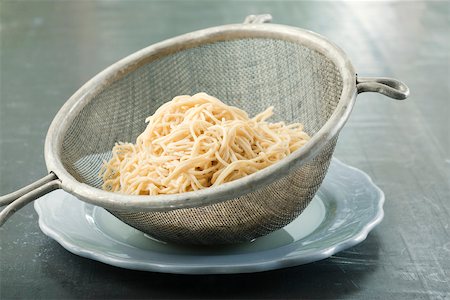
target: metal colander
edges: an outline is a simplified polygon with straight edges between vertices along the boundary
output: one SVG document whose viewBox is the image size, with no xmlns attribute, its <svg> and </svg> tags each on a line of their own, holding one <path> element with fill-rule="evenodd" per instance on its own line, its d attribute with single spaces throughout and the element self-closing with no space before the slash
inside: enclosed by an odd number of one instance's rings
<svg viewBox="0 0 450 300">
<path fill-rule="evenodd" d="M 342 51 L 324 38 L 312 32 L 282 25 L 264 24 L 271 16 L 248 16 L 245 23 L 215 27 L 191 33 L 156 44 L 135 53 L 109 67 L 87 83 L 71 97 L 58 113 L 49 129 L 45 146 L 45 157 L 49 175 L 25 188 L 0 198 L 0 205 L 9 205 L 0 214 L 0 225 L 18 208 L 52 190 L 62 188 L 82 200 L 105 208 L 122 221 L 158 239 L 170 242 L 196 244 L 224 244 L 248 241 L 281 228 L 296 218 L 310 202 L 325 176 L 340 131 L 350 113 L 358 92 L 377 91 L 397 99 L 405 99 L 410 91 L 402 82 L 385 78 L 357 78 L 350 62 Z M 246 177 L 212 188 L 174 195 L 134 196 L 101 191 L 102 182 L 98 175 L 102 162 L 111 158 L 111 149 L 117 141 L 132 142 L 146 128 L 145 118 L 154 113 L 157 108 L 177 95 L 198 93 L 205 92 L 254 115 L 271 105 L 275 107 L 275 121 L 303 122 L 306 132 L 313 137 L 306 145 L 278 163 Z"/>
</svg>

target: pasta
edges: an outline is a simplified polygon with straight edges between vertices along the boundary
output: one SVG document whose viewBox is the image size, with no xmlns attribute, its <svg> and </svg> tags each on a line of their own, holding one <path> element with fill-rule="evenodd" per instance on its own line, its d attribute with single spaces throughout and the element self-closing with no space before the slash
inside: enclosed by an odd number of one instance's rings
<svg viewBox="0 0 450 300">
<path fill-rule="evenodd" d="M 192 96 L 179 96 L 161 106 L 154 114 L 146 119 L 148 124 L 145 130 L 136 140 L 136 144 L 119 142 L 112 148 L 112 158 L 101 167 L 100 176 L 103 180 L 103 190 L 138 195 L 172 194 L 198 190 L 218 185 L 244 177 L 275 163 L 304 145 L 311 138 L 303 130 L 303 125 L 297 122 L 286 126 L 284 122 L 272 123 L 266 121 L 273 113 L 273 106 L 250 119 L 245 111 L 236 107 L 227 105 L 215 98 L 204 93 L 199 93 Z"/>
</svg>

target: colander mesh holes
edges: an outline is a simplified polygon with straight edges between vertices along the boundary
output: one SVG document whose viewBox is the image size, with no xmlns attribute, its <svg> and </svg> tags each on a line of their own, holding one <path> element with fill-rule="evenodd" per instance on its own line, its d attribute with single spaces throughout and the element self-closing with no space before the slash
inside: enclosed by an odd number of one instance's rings
<svg viewBox="0 0 450 300">
<path fill-rule="evenodd" d="M 199 93 L 203 91 L 220 99 L 228 104 L 238 106 L 253 115 L 272 105 L 276 107 L 274 121 L 302 122 L 310 135 L 314 135 L 329 118 L 337 105 L 342 88 L 341 76 L 332 62 L 319 53 L 295 43 L 272 39 L 244 39 L 213 43 L 182 51 L 159 59 L 141 67 L 107 87 L 86 105 L 74 121 L 64 138 L 62 156 L 65 167 L 78 181 L 97 187 L 102 185 L 97 175 L 104 159 L 108 159 L 113 146 L 117 141 L 133 142 L 145 128 L 144 119 L 153 113 L 160 105 L 178 95 Z M 332 141 L 315 160 L 278 181 L 241 198 L 205 207 L 171 211 L 166 213 L 137 213 L 113 212 L 119 218 L 137 228 L 164 240 L 193 243 L 228 243 L 251 239 L 284 226 L 296 217 L 310 201 L 321 182 L 328 166 L 336 141 Z"/>
<path fill-rule="evenodd" d="M 326 146 L 321 155 L 315 160 L 296 170 L 287 176 L 253 192 L 244 196 L 227 201 L 202 207 L 194 208 L 173 210 L 168 212 L 140 212 L 136 213 L 123 211 L 111 211 L 115 216 L 132 226 L 158 239 L 169 242 L 188 244 L 204 244 L 204 245 L 237 243 L 251 240 L 269 233 L 285 226 L 298 216 L 307 206 L 319 187 L 326 173 L 333 151 L 335 140 Z"/>
</svg>

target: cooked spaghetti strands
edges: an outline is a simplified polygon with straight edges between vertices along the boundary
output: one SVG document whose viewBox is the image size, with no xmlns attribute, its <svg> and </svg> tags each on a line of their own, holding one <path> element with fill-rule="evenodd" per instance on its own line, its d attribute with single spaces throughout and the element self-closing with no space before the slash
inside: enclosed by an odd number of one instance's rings
<svg viewBox="0 0 450 300">
<path fill-rule="evenodd" d="M 225 104 L 219 100 L 204 93 L 200 93 L 193 96 L 179 96 L 161 106 L 154 114 L 146 119 L 148 124 L 145 130 L 136 140 L 136 144 L 126 143 L 117 143 L 112 150 L 112 158 L 101 167 L 100 176 L 103 180 L 103 189 L 109 191 L 137 195 L 175 194 L 202 189 L 218 185 L 247 176 L 275 163 L 304 145 L 311 138 L 303 130 L 303 125 L 297 122 L 286 126 L 283 122 L 271 123 L 265 121 L 273 115 L 273 107 L 268 108 L 251 119 L 244 110 Z"/>
</svg>

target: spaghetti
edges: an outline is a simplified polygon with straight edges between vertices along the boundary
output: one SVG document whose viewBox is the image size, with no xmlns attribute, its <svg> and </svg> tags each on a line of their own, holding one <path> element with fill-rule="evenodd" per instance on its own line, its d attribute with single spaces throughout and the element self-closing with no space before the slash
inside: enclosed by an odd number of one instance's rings
<svg viewBox="0 0 450 300">
<path fill-rule="evenodd" d="M 161 106 L 154 114 L 146 119 L 148 124 L 145 130 L 136 140 L 136 144 L 126 143 L 117 143 L 112 150 L 112 158 L 101 167 L 100 176 L 104 182 L 102 188 L 108 191 L 139 195 L 175 194 L 202 189 L 232 181 L 253 173 L 275 163 L 304 145 L 311 138 L 303 130 L 303 125 L 297 122 L 286 126 L 284 122 L 272 123 L 266 121 L 273 113 L 273 106 L 250 119 L 246 112 L 236 107 L 227 105 L 219 100 L 204 93 L 199 93 L 192 96 L 179 96 Z"/>
</svg>

